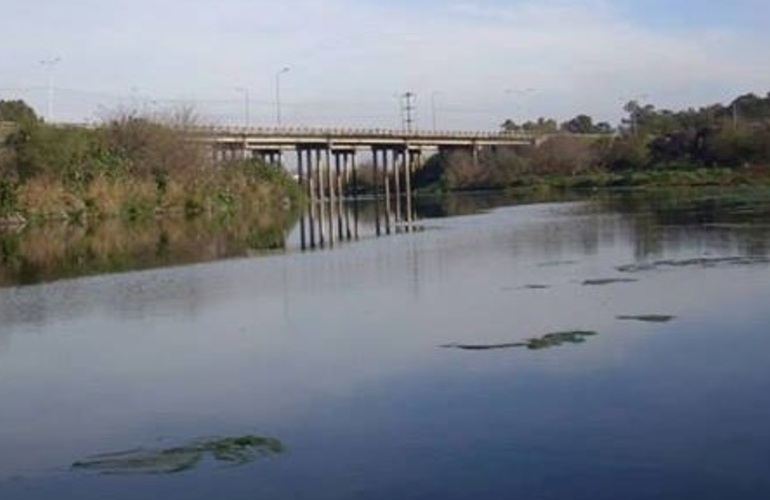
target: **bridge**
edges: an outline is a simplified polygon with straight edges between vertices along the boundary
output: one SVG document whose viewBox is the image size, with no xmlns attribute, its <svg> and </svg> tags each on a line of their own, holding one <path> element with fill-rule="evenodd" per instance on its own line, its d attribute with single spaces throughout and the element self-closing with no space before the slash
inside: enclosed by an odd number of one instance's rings
<svg viewBox="0 0 770 500">
<path fill-rule="evenodd" d="M 428 149 L 460 149 L 477 150 L 483 147 L 536 145 L 546 137 L 542 134 L 525 133 L 460 131 L 414 131 L 383 129 L 319 128 L 222 127 L 200 127 L 196 129 L 202 141 L 211 146 L 217 160 L 250 157 L 262 157 L 270 161 L 275 160 L 280 153 L 287 151 L 319 150 L 323 151 L 356 150 L 401 150 L 422 151 Z"/>
<path fill-rule="evenodd" d="M 448 151 L 457 149 L 468 151 L 477 162 L 480 148 L 493 147 L 533 146 L 545 140 L 546 135 L 530 133 L 389 130 L 385 129 L 218 127 L 200 127 L 193 130 L 199 140 L 208 146 L 216 163 L 239 159 L 260 158 L 269 163 L 285 165 L 284 158 L 285 153 L 297 154 L 293 162 L 298 180 L 305 190 L 310 203 L 308 220 L 301 219 L 303 249 L 308 239 L 311 247 L 334 241 L 333 215 L 342 213 L 341 203 L 343 198 L 359 191 L 357 160 L 361 154 L 370 154 L 369 186 L 375 197 L 384 201 L 384 231 L 388 233 L 399 223 L 411 224 L 413 218 L 412 197 L 412 181 L 414 172 L 422 165 L 422 157 L 426 150 Z M 381 229 L 378 213 L 376 229 L 379 236 Z M 342 235 L 341 222 L 338 233 Z"/>
</svg>

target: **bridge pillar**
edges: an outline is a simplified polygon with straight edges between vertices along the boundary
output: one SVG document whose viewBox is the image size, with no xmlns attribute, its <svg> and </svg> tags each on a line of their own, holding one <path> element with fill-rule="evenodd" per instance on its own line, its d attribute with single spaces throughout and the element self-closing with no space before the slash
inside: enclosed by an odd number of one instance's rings
<svg viewBox="0 0 770 500">
<path fill-rule="evenodd" d="M 384 192 L 385 200 L 385 222 L 386 234 L 391 234 L 391 185 L 390 178 L 392 170 L 391 163 L 395 154 L 393 150 L 384 149 L 383 178 L 385 193 Z"/>
<path fill-rule="evenodd" d="M 319 244 L 321 248 L 325 247 L 326 240 L 325 229 L 325 206 L 324 202 L 325 194 L 325 186 L 324 171 L 322 157 L 322 150 L 318 149 L 314 149 L 313 151 L 315 158 L 315 168 L 317 180 L 317 202 L 319 218 L 318 219 L 318 226 Z"/>
<path fill-rule="evenodd" d="M 297 155 L 297 182 L 302 190 L 305 186 L 303 168 L 303 154 L 302 150 L 298 148 L 296 151 Z M 300 216 L 300 246 L 303 251 L 307 249 L 306 232 L 306 226 L 305 215 L 303 212 Z"/>
<path fill-rule="evenodd" d="M 312 150 L 302 148 L 298 148 L 297 152 L 298 156 L 298 168 L 301 181 L 304 180 L 304 186 L 309 203 L 308 214 L 308 229 L 309 245 L 312 249 L 316 248 L 316 192 L 315 185 L 316 181 L 314 171 Z"/>
<path fill-rule="evenodd" d="M 353 190 L 353 237 L 357 240 L 359 237 L 358 226 L 359 228 L 359 218 L 358 195 L 358 177 L 356 159 L 356 152 L 354 151 L 351 155 L 350 160 L 351 174 L 352 178 Z"/>
<path fill-rule="evenodd" d="M 407 226 L 411 229 L 412 215 L 412 174 L 414 170 L 414 165 L 415 161 L 419 161 L 420 150 L 413 150 L 407 147 L 406 154 L 405 176 L 406 192 L 406 213 L 407 211 L 406 221 L 411 225 Z"/>
<path fill-rule="evenodd" d="M 375 203 L 375 228 L 377 237 L 381 235 L 380 210 L 379 175 L 379 163 L 380 149 L 375 147 L 372 148 L 373 162 L 372 164 L 373 168 L 372 180 Z"/>
<path fill-rule="evenodd" d="M 408 149 L 393 149 L 394 165 L 394 179 L 395 201 L 395 219 L 396 223 L 400 222 L 402 214 L 401 205 L 402 196 L 401 185 L 401 179 L 402 175 L 405 170 L 405 166 L 407 153 Z"/>
<path fill-rule="evenodd" d="M 324 167 L 327 176 L 328 202 L 323 204 L 328 207 L 327 216 L 328 214 L 327 225 L 329 246 L 333 247 L 335 242 L 334 223 L 334 214 L 336 207 L 335 181 L 332 165 L 331 145 L 327 144 L 324 151 Z"/>
</svg>

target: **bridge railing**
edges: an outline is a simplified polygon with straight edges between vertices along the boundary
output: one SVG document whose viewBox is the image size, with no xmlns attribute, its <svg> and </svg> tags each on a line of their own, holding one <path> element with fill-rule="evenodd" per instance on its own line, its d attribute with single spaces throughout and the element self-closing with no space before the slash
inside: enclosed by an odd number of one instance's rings
<svg viewBox="0 0 770 500">
<path fill-rule="evenodd" d="M 373 128 L 331 128 L 309 127 L 260 127 L 226 126 L 197 126 L 193 130 L 203 135 L 218 136 L 238 136 L 277 137 L 288 138 L 313 137 L 321 139 L 332 138 L 386 138 L 419 139 L 453 138 L 468 139 L 535 139 L 543 134 L 527 132 L 483 131 L 452 131 L 422 130 L 410 131 L 395 129 Z"/>
</svg>

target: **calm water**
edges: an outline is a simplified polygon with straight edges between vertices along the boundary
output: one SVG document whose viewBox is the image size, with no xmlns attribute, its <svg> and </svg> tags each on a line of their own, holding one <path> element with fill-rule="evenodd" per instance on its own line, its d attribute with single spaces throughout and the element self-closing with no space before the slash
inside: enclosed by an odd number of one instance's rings
<svg viewBox="0 0 770 500">
<path fill-rule="evenodd" d="M 770 195 L 747 192 L 597 196 L 584 201 L 503 206 L 475 214 L 469 200 L 430 205 L 432 215 L 471 214 L 420 220 L 419 231 L 372 237 L 324 251 L 298 252 L 296 232 L 277 247 L 289 250 L 264 256 L 0 288 L 0 499 L 349 499 L 753 499 L 770 498 L 770 307 Z M 221 439 L 245 436 L 261 439 L 228 455 L 216 446 Z"/>
</svg>

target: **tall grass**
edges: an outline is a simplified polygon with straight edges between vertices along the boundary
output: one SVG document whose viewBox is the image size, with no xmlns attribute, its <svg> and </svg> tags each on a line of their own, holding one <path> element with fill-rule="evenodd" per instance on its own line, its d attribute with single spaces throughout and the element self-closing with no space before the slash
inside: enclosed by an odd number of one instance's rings
<svg viewBox="0 0 770 500">
<path fill-rule="evenodd" d="M 118 112 L 93 129 L 51 126 L 35 120 L 20 124 L 7 138 L 0 152 L 0 169 L 3 173 L 0 189 L 0 219 L 22 218 L 27 221 L 76 220 L 118 218 L 136 220 L 167 216 L 230 215 L 243 211 L 271 211 L 298 204 L 301 190 L 283 170 L 254 161 L 241 161 L 223 165 L 213 165 L 203 145 L 194 139 L 195 116 L 189 109 L 176 112 L 149 118 L 130 112 Z"/>
</svg>

